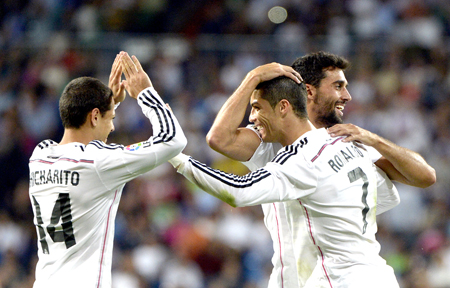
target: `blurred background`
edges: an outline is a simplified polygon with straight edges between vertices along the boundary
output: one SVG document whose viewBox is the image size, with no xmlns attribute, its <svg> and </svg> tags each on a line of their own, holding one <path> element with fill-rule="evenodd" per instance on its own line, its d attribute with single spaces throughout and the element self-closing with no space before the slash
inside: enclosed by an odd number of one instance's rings
<svg viewBox="0 0 450 288">
<path fill-rule="evenodd" d="M 345 108 L 345 120 L 376 133 L 398 144 L 418 152 L 436 169 L 438 182 L 427 190 L 397 184 L 402 202 L 398 207 L 380 216 L 377 238 L 381 244 L 381 254 L 394 269 L 402 287 L 450 287 L 450 57 L 450 5 L 446 0 L 148 0 L 2 0 L 0 8 L 0 288 L 32 287 L 38 242 L 28 195 L 28 159 L 36 144 L 45 139 L 61 140 L 63 129 L 59 119 L 58 100 L 64 86 L 76 76 L 94 76 L 107 83 L 112 63 L 117 52 L 124 50 L 138 57 L 160 95 L 171 105 L 186 133 L 189 142 L 185 152 L 214 167 L 239 174 L 248 172 L 243 165 L 225 158 L 208 147 L 204 138 L 218 110 L 248 72 L 259 65 L 274 61 L 289 65 L 298 57 L 310 52 L 323 50 L 346 57 L 353 65 L 346 73 L 353 99 Z M 264 224 L 261 207 L 232 208 L 186 182 L 168 163 L 125 185 L 116 223 L 112 287 L 170 288 L 253 288 L 266 287 L 271 269 L 272 243 Z M 127 145 L 148 139 L 152 128 L 134 101 L 127 99 L 116 112 L 115 130 L 108 141 Z"/>
</svg>

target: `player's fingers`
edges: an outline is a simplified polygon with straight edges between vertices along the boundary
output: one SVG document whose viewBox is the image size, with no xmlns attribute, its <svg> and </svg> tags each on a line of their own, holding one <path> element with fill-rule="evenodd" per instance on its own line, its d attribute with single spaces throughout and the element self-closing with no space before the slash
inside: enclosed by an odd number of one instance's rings
<svg viewBox="0 0 450 288">
<path fill-rule="evenodd" d="M 338 129 L 334 128 L 335 129 L 329 129 L 327 130 L 330 135 L 330 136 L 334 137 L 343 136 L 347 136 L 352 135 L 346 131 L 342 129 Z"/>
<path fill-rule="evenodd" d="M 126 79 L 129 79 L 130 78 L 130 74 L 128 68 L 127 70 L 127 65 L 123 59 L 121 65 L 122 66 L 122 70 L 124 74 Z"/>
<path fill-rule="evenodd" d="M 126 89 L 129 93 L 129 85 L 127 81 L 125 80 L 121 82 L 121 84 L 125 90 Z M 129 94 L 131 95 L 130 92 Z"/>
<path fill-rule="evenodd" d="M 291 73 L 301 81 L 303 81 L 303 79 L 300 73 L 296 71 L 296 70 L 289 66 L 286 66 L 290 69 L 288 71 Z"/>
<path fill-rule="evenodd" d="M 120 77 L 122 73 L 122 67 L 120 59 L 121 59 L 120 55 L 117 55 L 113 65 L 113 67 L 111 75 L 113 80 L 117 80 L 121 78 Z"/>
<path fill-rule="evenodd" d="M 354 137 L 350 136 L 345 137 L 343 140 L 342 138 L 342 142 L 351 142 L 355 140 Z"/>
<path fill-rule="evenodd" d="M 136 56 L 135 57 L 133 54 L 132 59 L 136 67 L 138 72 L 144 71 L 143 70 L 143 69 L 139 61 Z"/>
<path fill-rule="evenodd" d="M 300 83 L 304 80 L 303 79 L 299 73 L 291 67 L 290 66 L 282 65 L 283 71 L 285 71 L 284 76 L 286 76 L 290 78 L 298 83 Z"/>
<path fill-rule="evenodd" d="M 123 64 L 123 68 L 127 70 L 127 71 L 130 76 L 134 74 L 135 71 L 136 73 L 136 69 L 135 65 L 130 57 L 127 53 L 124 53 L 123 57 L 122 57 L 124 65 Z"/>
<path fill-rule="evenodd" d="M 117 67 L 120 66 L 119 57 L 119 55 L 116 55 L 116 56 L 113 63 L 110 75 L 110 80 L 115 78 L 116 76 L 117 71 Z"/>
<path fill-rule="evenodd" d="M 346 124 L 336 124 L 328 128 L 327 129 L 328 133 L 338 133 L 340 130 L 341 132 L 346 130 L 346 126 L 343 126 Z"/>
<path fill-rule="evenodd" d="M 126 78 L 129 79 L 133 74 L 134 68 L 133 70 L 132 65 L 134 66 L 133 62 L 132 64 L 130 58 L 126 56 L 122 57 L 122 68 Z"/>
</svg>

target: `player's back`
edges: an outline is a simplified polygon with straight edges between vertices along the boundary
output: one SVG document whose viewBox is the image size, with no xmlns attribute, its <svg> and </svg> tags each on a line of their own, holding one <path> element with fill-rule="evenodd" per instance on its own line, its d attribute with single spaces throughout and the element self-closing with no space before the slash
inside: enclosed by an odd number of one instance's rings
<svg viewBox="0 0 450 288">
<path fill-rule="evenodd" d="M 296 242 L 300 243 L 303 235 L 296 235 L 296 228 L 299 224 L 297 215 L 303 213 L 309 232 L 310 240 L 315 247 L 318 261 L 315 273 L 320 275 L 328 287 L 348 287 L 349 283 L 360 281 L 356 278 L 368 274 L 361 273 L 366 267 L 370 267 L 367 271 L 386 268 L 390 271 L 384 260 L 379 256 L 380 244 L 375 240 L 376 226 L 377 180 L 374 167 L 368 153 L 364 148 L 352 143 L 344 143 L 341 138 L 331 138 L 323 128 L 306 133 L 296 144 L 301 151 L 302 162 L 313 170 L 312 174 L 317 176 L 315 191 L 308 195 L 300 198 L 297 203 L 290 201 L 285 203 L 286 209 L 294 239 L 294 247 L 298 246 Z M 302 181 L 302 175 L 298 175 L 297 181 Z M 386 287 L 396 287 L 395 277 L 392 286 Z M 300 158 L 293 157 L 298 164 Z M 358 273 L 351 272 L 359 269 Z M 295 162 L 288 165 L 296 165 Z"/>
<path fill-rule="evenodd" d="M 59 145 L 49 139 L 40 143 L 30 159 L 30 199 L 33 207 L 34 219 L 38 234 L 38 254 L 39 258 L 36 268 L 36 278 L 35 287 L 58 287 L 62 285 L 68 287 L 109 287 L 112 252 L 112 245 L 114 230 L 114 221 L 124 183 L 111 183 L 105 184 L 98 169 L 98 163 L 104 160 L 105 155 L 101 149 L 87 149 L 85 145 L 78 143 Z"/>
</svg>

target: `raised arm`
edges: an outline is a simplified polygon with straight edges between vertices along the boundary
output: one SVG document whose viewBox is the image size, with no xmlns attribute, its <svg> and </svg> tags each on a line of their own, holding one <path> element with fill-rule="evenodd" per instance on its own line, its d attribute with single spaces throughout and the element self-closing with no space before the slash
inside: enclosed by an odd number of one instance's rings
<svg viewBox="0 0 450 288">
<path fill-rule="evenodd" d="M 226 156 L 239 161 L 248 161 L 258 147 L 261 141 L 256 133 L 246 128 L 239 127 L 245 115 L 246 109 L 249 104 L 250 98 L 252 93 L 259 83 L 273 79 L 280 76 L 286 76 L 299 83 L 302 79 L 299 73 L 295 71 L 292 67 L 283 65 L 276 63 L 272 63 L 260 66 L 249 72 L 235 92 L 229 98 L 221 108 L 211 128 L 206 137 L 206 140 L 209 146 L 216 151 Z"/>
<path fill-rule="evenodd" d="M 334 137 L 342 136 L 346 136 L 345 142 L 357 141 L 376 149 L 382 156 L 375 164 L 385 172 L 391 180 L 405 184 L 422 188 L 430 186 L 436 182 L 436 176 L 435 169 L 428 164 L 421 155 L 409 149 L 399 146 L 384 138 L 376 134 L 352 124 L 338 124 L 328 128 L 328 132 Z"/>
<path fill-rule="evenodd" d="M 128 93 L 132 98 L 136 99 L 144 114 L 151 122 L 153 134 L 147 141 L 141 142 L 127 147 L 123 150 L 123 154 L 127 162 L 132 163 L 129 169 L 130 171 L 149 170 L 167 161 L 178 154 L 185 148 L 187 141 L 185 136 L 175 116 L 167 106 L 152 86 L 150 79 L 135 56 L 130 57 L 127 53 L 121 51 L 121 66 L 126 79 L 123 84 Z"/>
</svg>

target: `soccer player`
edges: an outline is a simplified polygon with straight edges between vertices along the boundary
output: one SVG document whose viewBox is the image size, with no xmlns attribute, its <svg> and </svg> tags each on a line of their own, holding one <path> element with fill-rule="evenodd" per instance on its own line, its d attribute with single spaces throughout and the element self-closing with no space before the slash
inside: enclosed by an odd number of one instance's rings
<svg viewBox="0 0 450 288">
<path fill-rule="evenodd" d="M 289 227 L 295 263 L 301 263 L 305 239 L 302 231 L 296 228 L 300 225 L 307 227 L 309 245 L 316 264 L 304 287 L 398 287 L 394 272 L 379 255 L 380 245 L 376 240 L 377 188 L 387 191 L 391 195 L 396 194 L 395 187 L 387 180 L 380 182 L 368 151 L 358 144 L 343 141 L 345 137 L 332 138 L 324 128 L 316 129 L 308 118 L 306 107 L 306 84 L 299 84 L 287 77 L 278 77 L 272 80 L 261 82 L 251 94 L 251 112 L 249 120 L 253 122 L 263 141 L 279 143 L 283 146 L 272 160 L 263 167 L 244 176 L 238 176 L 210 168 L 186 155 L 182 154 L 169 161 L 181 174 L 207 192 L 234 207 L 286 201 L 285 211 L 286 221 Z M 277 287 L 299 287 L 295 282 L 287 286 L 282 285 Z"/>
<path fill-rule="evenodd" d="M 342 141 L 351 141 L 355 140 L 374 147 L 366 147 L 373 162 L 384 171 L 378 169 L 380 173 L 386 172 L 390 179 L 414 186 L 425 187 L 432 185 L 436 179 L 435 171 L 421 156 L 410 150 L 400 147 L 377 135 L 351 124 L 332 125 L 342 123 L 343 112 L 346 102 L 351 101 L 351 96 L 347 89 L 347 81 L 344 74 L 349 65 L 348 61 L 336 55 L 324 52 L 309 54 L 299 58 L 292 65 L 295 71 L 283 65 L 271 64 L 259 67 L 249 72 L 238 88 L 222 107 L 217 116 L 207 136 L 207 141 L 210 147 L 228 157 L 240 161 L 252 171 L 262 167 L 272 159 L 280 148 L 281 144 L 262 141 L 259 130 L 264 131 L 264 126 L 256 128 L 253 124 L 246 127 L 239 127 L 244 117 L 250 99 L 251 93 L 259 83 L 280 76 L 290 76 L 302 77 L 306 83 L 307 93 L 307 108 L 309 119 L 316 128 L 328 127 L 328 132 L 334 136 L 349 136 Z M 309 253 L 307 242 L 302 246 L 304 253 L 301 264 L 295 263 L 292 257 L 292 243 L 288 236 L 290 232 L 284 210 L 286 204 L 276 203 L 262 204 L 266 226 L 270 233 L 273 242 L 274 254 L 272 258 L 273 268 L 268 287 L 294 287 L 292 283 L 298 281 L 298 286 L 302 288 L 312 271 L 315 261 Z M 308 237 L 306 227 L 297 224 L 296 229 L 303 231 L 304 235 Z M 386 197 L 384 204 L 391 199 Z M 379 195 L 378 201 L 384 196 Z"/>
<path fill-rule="evenodd" d="M 131 58 L 126 52 L 122 52 L 116 57 L 112 67 L 108 87 L 96 78 L 82 77 L 72 80 L 65 88 L 60 99 L 60 113 L 64 129 L 63 139 L 58 143 L 52 140 L 45 140 L 38 144 L 29 160 L 30 178 L 29 194 L 34 214 L 34 222 L 38 235 L 38 258 L 34 288 L 67 287 L 111 287 L 111 268 L 115 219 L 124 184 L 167 161 L 182 151 L 187 141 L 176 118 L 155 90 L 147 74 L 142 68 L 137 58 Z M 108 135 L 114 130 L 115 105 L 124 100 L 126 92 L 136 100 L 142 111 L 152 124 L 153 136 L 141 142 L 128 146 L 106 143 Z M 125 80 L 121 81 L 122 72 L 125 76 Z"/>
</svg>

